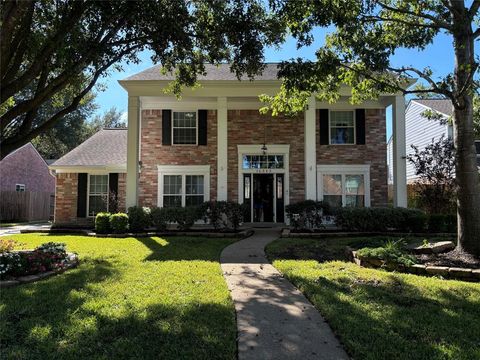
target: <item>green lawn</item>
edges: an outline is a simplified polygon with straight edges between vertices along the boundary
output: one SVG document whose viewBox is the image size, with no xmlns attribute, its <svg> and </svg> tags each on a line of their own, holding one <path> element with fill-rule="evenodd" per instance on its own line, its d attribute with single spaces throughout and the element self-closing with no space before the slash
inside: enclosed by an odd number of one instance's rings
<svg viewBox="0 0 480 360">
<path fill-rule="evenodd" d="M 346 244 L 354 247 L 356 243 L 376 245 L 381 239 L 352 238 L 323 240 L 309 239 L 279 239 L 267 247 L 267 252 L 274 265 L 307 296 L 327 320 L 344 344 L 351 356 L 356 359 L 423 359 L 427 360 L 442 359 L 469 360 L 480 359 L 480 284 L 388 272 L 382 270 L 366 269 L 345 261 L 343 251 Z"/>
<path fill-rule="evenodd" d="M 219 255 L 222 249 L 234 240 L 228 239 L 179 238 L 133 238 L 121 239 L 29 234 L 12 237 L 32 248 L 46 241 L 66 242 L 68 251 L 78 252 L 81 262 L 80 266 L 63 274 L 39 282 L 1 291 L 0 314 L 0 333 L 2 358 L 25 359 L 234 359 L 236 355 L 236 329 L 234 308 L 219 265 Z"/>
</svg>

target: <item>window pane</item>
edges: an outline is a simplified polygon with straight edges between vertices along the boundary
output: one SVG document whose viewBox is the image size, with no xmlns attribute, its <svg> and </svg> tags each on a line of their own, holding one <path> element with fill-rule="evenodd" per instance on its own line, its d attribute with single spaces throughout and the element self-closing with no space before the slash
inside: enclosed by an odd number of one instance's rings
<svg viewBox="0 0 480 360">
<path fill-rule="evenodd" d="M 107 205 L 108 199 L 106 195 L 90 195 L 89 198 L 89 210 L 88 212 L 89 216 L 94 216 L 100 212 L 108 211 L 107 210 Z"/>
<path fill-rule="evenodd" d="M 330 205 L 332 207 L 342 207 L 342 195 L 324 195 L 323 197 L 323 201 Z"/>
<path fill-rule="evenodd" d="M 331 144 L 354 144 L 354 128 L 333 127 L 329 130 L 331 131 Z"/>
<path fill-rule="evenodd" d="M 331 127 L 354 127 L 353 111 L 333 111 L 329 114 L 331 115 L 330 124 Z"/>
<path fill-rule="evenodd" d="M 323 193 L 325 198 L 325 195 L 342 195 L 342 176 L 340 175 L 323 175 Z"/>
<path fill-rule="evenodd" d="M 202 195 L 199 196 L 195 195 L 187 195 L 186 198 L 186 206 L 196 206 L 201 205 L 204 201 L 204 196 Z"/>
<path fill-rule="evenodd" d="M 173 138 L 174 144 L 196 144 L 196 129 L 194 128 L 174 128 L 173 133 Z"/>
<path fill-rule="evenodd" d="M 100 195 L 108 193 L 108 175 L 90 175 L 90 183 L 89 190 L 90 194 L 96 194 Z"/>
<path fill-rule="evenodd" d="M 364 183 L 364 179 L 363 175 L 346 175 L 345 180 L 345 186 L 346 194 L 349 195 L 364 195 L 365 193 Z"/>
<path fill-rule="evenodd" d="M 244 177 L 244 195 L 245 199 L 250 199 L 250 191 L 251 193 L 250 186 L 250 175 Z"/>
<path fill-rule="evenodd" d="M 345 206 L 356 207 L 364 207 L 364 195 L 357 195 L 359 196 L 353 195 L 346 195 L 346 202 Z"/>
<path fill-rule="evenodd" d="M 182 197 L 180 196 L 176 196 L 164 195 L 163 200 L 163 206 L 166 207 L 181 207 L 182 205 L 181 200 L 182 202 Z"/>
<path fill-rule="evenodd" d="M 182 192 L 182 176 L 180 175 L 165 175 L 164 178 L 164 189 L 163 193 L 167 195 L 171 194 L 175 194 L 175 195 L 183 193 Z"/>
<path fill-rule="evenodd" d="M 277 183 L 277 195 L 277 199 L 281 200 L 283 197 L 283 177 L 279 176 L 278 175 L 276 179 Z"/>
<path fill-rule="evenodd" d="M 187 175 L 186 178 L 186 194 L 188 195 L 193 194 L 197 194 L 199 195 L 204 193 L 204 179 L 203 175 Z"/>
</svg>

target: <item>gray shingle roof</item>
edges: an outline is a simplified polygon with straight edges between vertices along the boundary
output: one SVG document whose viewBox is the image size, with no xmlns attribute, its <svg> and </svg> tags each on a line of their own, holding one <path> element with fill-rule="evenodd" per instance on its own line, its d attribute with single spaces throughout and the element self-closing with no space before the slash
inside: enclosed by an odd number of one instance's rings
<svg viewBox="0 0 480 360">
<path fill-rule="evenodd" d="M 452 116 L 453 115 L 452 106 L 451 100 L 445 99 L 415 99 L 412 101 L 414 101 L 432 109 L 448 116 Z"/>
<path fill-rule="evenodd" d="M 237 80 L 235 73 L 232 73 L 230 69 L 230 64 L 219 64 L 221 65 L 205 64 L 206 71 L 206 75 L 199 75 L 197 79 L 201 81 L 218 80 Z M 157 65 L 126 78 L 122 81 L 149 80 L 168 80 L 166 81 L 174 80 L 174 75 L 170 73 L 165 75 L 161 74 L 161 65 Z M 279 63 L 267 63 L 266 66 L 261 75 L 256 75 L 255 80 L 277 80 L 278 67 Z M 241 80 L 248 80 L 248 76 L 243 76 Z"/>
<path fill-rule="evenodd" d="M 126 166 L 127 158 L 127 128 L 119 129 L 103 129 L 99 131 L 77 147 L 53 163 L 51 167 L 64 166 Z"/>
</svg>

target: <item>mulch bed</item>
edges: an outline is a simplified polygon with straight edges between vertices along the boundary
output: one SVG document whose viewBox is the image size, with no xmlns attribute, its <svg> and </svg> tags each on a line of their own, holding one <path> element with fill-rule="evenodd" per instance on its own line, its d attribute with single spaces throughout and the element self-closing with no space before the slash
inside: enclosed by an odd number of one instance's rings
<svg viewBox="0 0 480 360">
<path fill-rule="evenodd" d="M 434 254 L 428 254 L 416 255 L 416 257 L 421 264 L 432 266 L 439 266 L 454 267 L 463 268 L 480 269 L 480 258 L 478 258 L 455 249 L 451 251 L 446 253 Z"/>
</svg>

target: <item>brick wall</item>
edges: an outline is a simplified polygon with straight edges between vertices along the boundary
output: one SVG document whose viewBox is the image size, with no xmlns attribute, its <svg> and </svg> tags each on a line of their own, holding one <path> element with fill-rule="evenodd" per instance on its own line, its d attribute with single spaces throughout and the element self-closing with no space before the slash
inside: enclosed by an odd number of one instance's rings
<svg viewBox="0 0 480 360">
<path fill-rule="evenodd" d="M 71 223 L 76 222 L 77 210 L 78 177 L 78 173 L 59 173 L 56 177 L 55 209 L 54 220 L 56 224 Z"/>
<path fill-rule="evenodd" d="M 216 200 L 217 174 L 217 118 L 215 110 L 208 110 L 207 129 L 207 146 L 185 145 L 178 145 L 162 146 L 162 110 L 143 110 L 141 120 L 141 155 L 142 167 L 139 179 L 139 205 L 144 206 L 157 206 L 158 187 L 158 174 L 157 165 L 210 165 L 210 196 L 212 200 Z"/>
<path fill-rule="evenodd" d="M 126 195 L 126 173 L 119 173 L 118 176 L 118 191 L 117 195 L 118 201 L 118 208 L 120 212 L 124 212 L 126 211 L 125 207 Z"/>
<path fill-rule="evenodd" d="M 319 111 L 317 111 L 317 127 L 316 131 L 317 145 L 317 164 L 327 165 L 334 164 L 343 164 L 347 165 L 362 164 L 370 164 L 370 182 L 371 206 L 386 206 L 387 202 L 387 174 L 386 151 L 386 120 L 385 109 L 366 109 L 366 117 L 365 121 L 366 125 L 365 134 L 366 132 L 365 145 L 320 145 L 319 140 L 319 134 L 320 130 L 319 121 Z"/>
<path fill-rule="evenodd" d="M 290 156 L 289 160 L 290 180 L 290 202 L 296 202 L 304 199 L 305 186 L 304 169 L 304 119 L 303 114 L 294 118 L 288 118 L 284 116 L 273 117 L 269 115 L 261 115 L 258 110 L 228 110 L 228 199 L 234 201 L 238 201 L 238 154 L 237 145 L 259 144 L 260 147 L 264 140 L 264 126 L 266 126 L 266 143 L 275 144 L 290 144 Z"/>
</svg>

